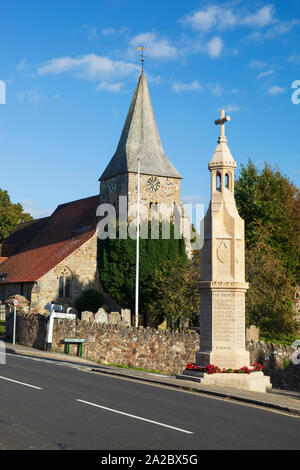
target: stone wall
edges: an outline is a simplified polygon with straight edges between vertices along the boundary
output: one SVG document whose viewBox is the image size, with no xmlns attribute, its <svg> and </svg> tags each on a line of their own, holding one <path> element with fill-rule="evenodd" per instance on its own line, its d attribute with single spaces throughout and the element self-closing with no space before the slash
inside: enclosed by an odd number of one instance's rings
<svg viewBox="0 0 300 470">
<path fill-rule="evenodd" d="M 53 335 L 53 350 L 64 352 L 62 341 L 65 337 L 81 337 L 87 339 L 83 349 L 83 357 L 104 364 L 126 365 L 130 367 L 137 367 L 172 375 L 182 372 L 187 364 L 195 361 L 195 355 L 199 348 L 199 336 L 196 332 L 189 333 L 164 331 L 147 328 L 133 328 L 119 324 L 115 325 L 99 324 L 91 317 L 89 321 L 76 320 L 72 321 L 64 320 L 55 320 Z M 289 347 L 266 344 L 260 341 L 248 340 L 245 347 L 250 351 L 251 363 L 258 362 L 263 363 L 265 373 L 271 376 L 271 380 L 274 387 L 300 391 L 300 367 L 289 363 L 294 349 Z M 16 337 L 19 344 L 44 350 L 46 335 L 47 317 L 40 315 L 18 315 Z M 11 322 L 8 317 L 6 336 L 11 338 Z M 71 350 L 71 354 L 76 354 L 75 347 Z"/>
</svg>

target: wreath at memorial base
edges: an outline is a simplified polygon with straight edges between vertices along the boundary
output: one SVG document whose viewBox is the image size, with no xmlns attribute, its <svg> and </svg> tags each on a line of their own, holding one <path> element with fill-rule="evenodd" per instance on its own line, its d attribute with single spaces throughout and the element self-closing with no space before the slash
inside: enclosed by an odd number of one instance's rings
<svg viewBox="0 0 300 470">
<path fill-rule="evenodd" d="M 220 373 L 222 374 L 226 373 L 245 374 L 249 374 L 255 372 L 259 372 L 263 370 L 263 366 L 259 363 L 255 363 L 251 365 L 251 369 L 246 366 L 242 367 L 238 369 L 231 369 L 233 368 L 226 369 L 224 368 L 222 369 L 217 366 L 211 364 L 207 366 L 203 367 L 197 366 L 196 364 L 190 363 L 189 363 L 185 369 L 199 372 L 203 372 L 211 375 L 212 374 Z"/>
</svg>

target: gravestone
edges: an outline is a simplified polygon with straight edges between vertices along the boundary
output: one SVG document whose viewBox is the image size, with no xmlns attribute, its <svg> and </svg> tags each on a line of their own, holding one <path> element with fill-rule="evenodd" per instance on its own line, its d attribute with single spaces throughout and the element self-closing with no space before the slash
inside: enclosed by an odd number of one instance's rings
<svg viewBox="0 0 300 470">
<path fill-rule="evenodd" d="M 78 316 L 78 311 L 77 309 L 73 307 L 69 307 L 68 309 L 67 307 L 66 313 L 68 314 L 72 314 Z"/>
<path fill-rule="evenodd" d="M 212 364 L 222 369 L 239 369 L 245 366 L 250 368 L 250 353 L 246 351 L 245 338 L 245 295 L 249 285 L 245 281 L 245 255 L 244 222 L 238 213 L 234 196 L 234 172 L 236 164 L 227 145 L 227 140 L 225 136 L 225 123 L 231 119 L 221 110 L 220 119 L 214 123 L 220 126 L 220 136 L 217 147 L 209 166 L 211 174 L 211 202 L 204 219 L 204 243 L 201 253 L 201 272 L 199 285 L 200 295 L 200 349 L 196 355 L 196 364 L 200 369 Z M 264 392 L 271 387 L 269 378 L 264 376 L 262 372 L 254 372 L 250 374 L 206 374 L 202 371 L 195 371 L 185 370 L 181 378 L 192 378 L 204 384 L 231 386 L 256 391 Z"/>
<path fill-rule="evenodd" d="M 109 324 L 117 324 L 121 322 L 121 316 L 119 312 L 111 312 L 109 315 Z"/>
<path fill-rule="evenodd" d="M 131 310 L 129 309 L 122 309 L 121 312 L 122 323 L 128 325 L 128 326 L 132 326 L 131 317 Z"/>
<path fill-rule="evenodd" d="M 94 316 L 93 312 L 85 311 L 81 313 L 81 320 L 84 321 L 89 321 L 91 317 L 92 318 Z"/>
<path fill-rule="evenodd" d="M 108 315 L 106 311 L 102 308 L 101 307 L 95 315 L 95 322 L 98 323 L 103 324 L 107 324 L 108 322 Z"/>
</svg>

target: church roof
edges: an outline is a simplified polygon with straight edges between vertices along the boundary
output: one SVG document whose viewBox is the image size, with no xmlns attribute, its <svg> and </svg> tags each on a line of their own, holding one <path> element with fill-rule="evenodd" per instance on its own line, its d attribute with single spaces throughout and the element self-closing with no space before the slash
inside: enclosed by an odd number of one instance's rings
<svg viewBox="0 0 300 470">
<path fill-rule="evenodd" d="M 99 204 L 99 195 L 90 197 L 64 204 L 57 207 L 52 216 L 32 221 L 24 224 L 20 224 L 2 246 L 2 251 L 4 255 L 6 245 L 12 251 L 12 255 L 1 263 L 1 272 L 8 274 L 4 281 L 0 280 L 0 284 L 12 283 L 35 282 L 52 269 L 92 237 L 95 233 L 98 220 L 96 213 L 97 208 Z"/>
<path fill-rule="evenodd" d="M 145 174 L 175 178 L 183 178 L 165 155 L 161 142 L 154 115 L 145 74 L 143 70 L 139 80 L 129 110 L 121 136 L 117 149 L 109 164 L 100 178 L 100 181 L 117 175 L 129 172 L 137 173 L 138 169 L 137 158 L 141 157 L 141 173 Z"/>
</svg>

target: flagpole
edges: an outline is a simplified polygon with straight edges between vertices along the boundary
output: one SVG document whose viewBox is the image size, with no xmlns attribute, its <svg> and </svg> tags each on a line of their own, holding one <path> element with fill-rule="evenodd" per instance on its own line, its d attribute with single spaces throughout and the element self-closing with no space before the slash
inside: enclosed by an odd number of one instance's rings
<svg viewBox="0 0 300 470">
<path fill-rule="evenodd" d="M 136 242 L 136 285 L 135 306 L 135 326 L 138 327 L 139 325 L 139 256 L 140 234 L 140 161 L 141 161 L 139 156 L 137 160 L 138 162 L 138 170 L 137 193 L 137 219 Z"/>
</svg>

